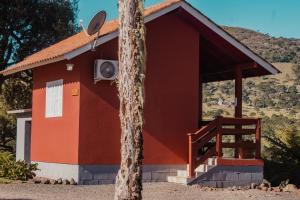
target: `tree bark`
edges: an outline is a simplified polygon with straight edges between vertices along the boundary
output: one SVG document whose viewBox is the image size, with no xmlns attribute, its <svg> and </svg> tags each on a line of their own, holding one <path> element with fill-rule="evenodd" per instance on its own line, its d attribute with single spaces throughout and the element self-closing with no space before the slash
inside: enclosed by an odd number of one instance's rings
<svg viewBox="0 0 300 200">
<path fill-rule="evenodd" d="M 119 21 L 120 25 L 119 32 L 119 73 L 117 82 L 120 102 L 120 113 L 119 113 L 121 125 L 121 165 L 116 180 L 114 200 L 138 200 L 142 199 L 142 175 L 143 153 L 143 137 L 142 133 L 143 129 L 144 119 L 143 113 L 144 109 L 144 90 L 145 68 L 146 53 L 145 42 L 145 31 L 143 14 L 144 10 L 142 0 L 119 0 Z"/>
</svg>

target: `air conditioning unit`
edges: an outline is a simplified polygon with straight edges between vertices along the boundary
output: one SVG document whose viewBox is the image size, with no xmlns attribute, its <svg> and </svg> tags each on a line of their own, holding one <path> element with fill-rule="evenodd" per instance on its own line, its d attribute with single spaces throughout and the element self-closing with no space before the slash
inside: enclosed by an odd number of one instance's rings
<svg viewBox="0 0 300 200">
<path fill-rule="evenodd" d="M 112 60 L 107 60 L 97 59 L 99 60 L 95 60 L 94 69 L 94 78 L 95 82 L 103 80 L 114 80 L 117 78 L 118 72 L 118 61 Z"/>
</svg>

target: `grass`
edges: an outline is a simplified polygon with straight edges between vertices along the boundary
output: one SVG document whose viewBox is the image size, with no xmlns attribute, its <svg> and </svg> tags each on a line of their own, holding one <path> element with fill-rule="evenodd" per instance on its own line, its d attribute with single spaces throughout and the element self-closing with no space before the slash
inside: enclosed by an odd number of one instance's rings
<svg viewBox="0 0 300 200">
<path fill-rule="evenodd" d="M 0 184 L 9 184 L 13 182 L 13 181 L 7 179 L 1 178 L 0 179 Z"/>
</svg>

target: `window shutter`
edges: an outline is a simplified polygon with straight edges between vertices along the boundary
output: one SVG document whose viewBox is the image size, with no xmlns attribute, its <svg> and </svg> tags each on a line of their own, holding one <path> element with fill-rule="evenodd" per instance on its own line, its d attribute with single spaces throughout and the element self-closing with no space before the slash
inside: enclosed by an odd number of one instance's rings
<svg viewBox="0 0 300 200">
<path fill-rule="evenodd" d="M 45 114 L 46 118 L 56 117 L 60 117 L 62 116 L 62 112 L 63 90 L 63 81 L 62 79 L 60 80 L 49 82 L 46 83 L 46 105 Z"/>
</svg>

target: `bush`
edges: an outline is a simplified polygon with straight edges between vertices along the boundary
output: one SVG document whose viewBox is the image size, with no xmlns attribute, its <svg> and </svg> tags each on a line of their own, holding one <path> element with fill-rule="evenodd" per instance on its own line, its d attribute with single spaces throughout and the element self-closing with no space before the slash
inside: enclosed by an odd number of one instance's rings
<svg viewBox="0 0 300 200">
<path fill-rule="evenodd" d="M 281 115 L 272 115 L 272 118 L 266 117 L 263 120 L 263 127 L 262 127 L 264 142 L 264 147 L 263 156 L 265 160 L 265 177 L 275 185 L 278 185 L 281 181 L 289 179 L 291 183 L 300 186 L 300 171 L 299 173 L 300 165 L 300 132 L 298 129 L 298 121 L 294 119 L 289 119 L 288 117 Z"/>
<path fill-rule="evenodd" d="M 26 162 L 22 161 L 15 161 L 14 155 L 8 152 L 0 152 L 0 178 L 4 178 L 12 180 L 20 180 L 25 181 L 29 179 L 34 177 L 35 175 L 34 171 L 38 170 L 37 169 L 37 164 L 27 164 Z"/>
</svg>

